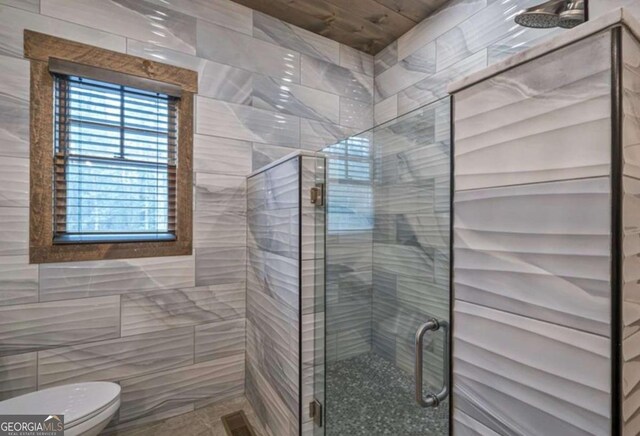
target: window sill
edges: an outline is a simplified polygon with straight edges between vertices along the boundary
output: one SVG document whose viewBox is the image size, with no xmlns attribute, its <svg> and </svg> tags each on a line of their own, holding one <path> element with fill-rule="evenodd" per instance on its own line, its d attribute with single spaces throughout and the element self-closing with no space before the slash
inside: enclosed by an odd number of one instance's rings
<svg viewBox="0 0 640 436">
<path fill-rule="evenodd" d="M 30 262 L 33 264 L 88 261 L 118 259 L 128 259 L 150 257 L 193 255 L 192 244 L 189 238 L 181 240 L 179 236 L 173 240 L 160 240 L 121 242 L 117 243 L 111 242 L 80 242 L 58 243 L 52 244 L 52 240 L 47 246 L 30 246 L 29 252 Z"/>
</svg>

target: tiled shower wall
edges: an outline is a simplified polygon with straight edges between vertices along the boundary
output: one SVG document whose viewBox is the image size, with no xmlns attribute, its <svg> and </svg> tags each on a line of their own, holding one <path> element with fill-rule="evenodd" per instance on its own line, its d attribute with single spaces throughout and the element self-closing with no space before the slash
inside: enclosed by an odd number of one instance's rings
<svg viewBox="0 0 640 436">
<path fill-rule="evenodd" d="M 521 9 L 541 2 L 537 0 L 452 0 L 436 13 L 423 21 L 375 56 L 375 123 L 378 124 L 410 111 L 447 95 L 446 87 L 448 83 L 481 69 L 511 54 L 536 44 L 539 39 L 549 37 L 555 30 L 524 29 L 513 22 L 513 16 Z"/>
<path fill-rule="evenodd" d="M 529 29 L 516 25 L 513 21 L 514 15 L 521 10 L 541 2 L 537 0 L 451 0 L 437 12 L 420 23 L 375 56 L 375 96 L 374 117 L 376 125 L 401 115 L 447 95 L 446 88 L 449 83 L 535 45 L 563 31 L 562 29 Z M 636 17 L 640 16 L 640 0 L 589 0 L 590 18 L 595 18 L 616 7 L 625 6 Z"/>
<path fill-rule="evenodd" d="M 0 395 L 2 399 L 62 383 L 89 380 L 115 380 L 123 386 L 120 424 L 127 425 L 186 412 L 209 401 L 244 393 L 244 341 L 246 273 L 246 210 L 245 177 L 250 171 L 298 148 L 319 149 L 349 134 L 370 127 L 372 118 L 373 58 L 225 0 L 0 0 L 0 203 Z M 196 70 L 199 74 L 194 145 L 195 190 L 194 239 L 195 250 L 192 256 L 38 265 L 28 265 L 28 139 L 29 63 L 22 58 L 22 35 L 25 28 Z"/>
<path fill-rule="evenodd" d="M 433 317 L 445 320 L 449 319 L 449 239 L 450 105 L 446 90 L 447 84 L 506 56 L 535 44 L 538 39 L 551 36 L 555 31 L 543 30 L 526 30 L 513 24 L 513 14 L 522 8 L 540 2 L 536 0 L 453 0 L 375 56 L 375 125 L 399 116 L 404 117 L 374 130 L 375 204 L 375 227 L 373 245 L 372 343 L 374 352 L 386 358 L 408 373 L 413 373 L 414 335 L 420 324 Z M 425 349 L 425 384 L 434 389 L 441 384 L 442 336 L 436 333 Z M 429 106 L 414 113 L 407 114 L 425 105 Z"/>
<path fill-rule="evenodd" d="M 610 434 L 611 406 L 611 216 L 611 32 L 606 31 L 525 63 L 455 94 L 454 314 L 453 357 L 454 429 L 464 435 L 469 428 L 482 427 L 501 434 Z"/>
<path fill-rule="evenodd" d="M 423 21 L 375 56 L 374 120 L 377 125 L 448 96 L 446 88 L 449 83 L 539 43 L 563 31 L 559 29 L 526 29 L 514 24 L 513 16 L 522 9 L 541 2 L 538 0 L 452 0 L 433 15 Z M 410 369 L 411 363 L 408 346 L 411 340 L 406 321 L 408 314 L 402 310 L 404 299 L 412 294 L 410 288 L 396 279 L 408 274 L 398 274 L 399 269 L 407 268 L 406 258 L 422 263 L 418 272 L 413 279 L 432 283 L 431 277 L 448 274 L 446 253 L 440 250 L 442 234 L 434 234 L 434 222 L 417 208 L 415 197 L 408 188 L 399 196 L 401 182 L 384 174 L 403 166 L 429 168 L 430 163 L 409 158 L 406 151 L 413 146 L 394 147 L 392 143 L 401 141 L 402 134 L 384 138 L 374 135 L 374 165 L 376 169 L 375 210 L 376 235 L 373 244 L 373 302 L 372 343 L 375 351 L 395 361 L 401 368 Z M 590 11 L 592 19 L 615 7 L 626 6 L 636 15 L 640 17 L 640 0 L 590 0 Z M 420 190 L 423 197 L 433 197 L 426 184 L 414 183 L 414 193 Z M 443 194 L 445 188 L 443 179 L 434 174 L 436 197 L 439 188 Z M 448 120 L 441 117 L 438 129 L 444 134 L 448 129 Z M 441 206 L 436 216 L 443 218 L 448 214 Z M 397 213 L 389 213 L 389 205 L 396 209 Z M 403 259 L 403 254 L 406 259 L 395 263 L 392 259 Z M 434 295 L 438 295 L 438 288 L 434 287 Z M 442 107 L 441 113 L 449 111 Z M 442 106 L 448 105 L 443 99 Z"/>
</svg>

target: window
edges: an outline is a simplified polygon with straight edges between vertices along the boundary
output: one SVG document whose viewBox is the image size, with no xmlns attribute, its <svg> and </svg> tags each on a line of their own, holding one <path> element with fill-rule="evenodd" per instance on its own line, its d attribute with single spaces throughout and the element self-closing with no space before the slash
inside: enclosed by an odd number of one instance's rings
<svg viewBox="0 0 640 436">
<path fill-rule="evenodd" d="M 370 142 L 366 137 L 356 136 L 344 140 L 324 150 L 328 155 L 328 177 L 330 181 L 328 195 L 328 230 L 331 234 L 351 231 L 368 230 L 373 229 L 373 204 Z"/>
<path fill-rule="evenodd" d="M 24 55 L 31 60 L 30 241 L 30 261 L 35 263 L 160 256 L 188 255 L 192 253 L 192 175 L 193 97 L 197 90 L 197 73 L 192 71 L 25 30 Z"/>
<path fill-rule="evenodd" d="M 80 77 L 56 74 L 54 78 L 55 90 L 54 243 L 65 243 L 144 240 L 175 240 L 177 143 L 177 98 L 168 95 Z"/>
</svg>

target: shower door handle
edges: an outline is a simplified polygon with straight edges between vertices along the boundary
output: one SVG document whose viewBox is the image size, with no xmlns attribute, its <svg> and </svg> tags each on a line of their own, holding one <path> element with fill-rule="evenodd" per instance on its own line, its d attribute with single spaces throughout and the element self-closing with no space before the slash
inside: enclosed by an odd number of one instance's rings
<svg viewBox="0 0 640 436">
<path fill-rule="evenodd" d="M 418 404 L 423 407 L 436 407 L 449 395 L 449 352 L 448 323 L 445 321 L 439 321 L 435 319 L 431 319 L 419 327 L 415 336 L 415 366 L 414 370 L 415 374 L 415 397 Z M 443 379 L 443 384 L 441 390 L 436 394 L 428 393 L 425 399 L 423 396 L 423 347 L 425 334 L 429 331 L 437 331 L 442 329 L 444 334 Z"/>
</svg>

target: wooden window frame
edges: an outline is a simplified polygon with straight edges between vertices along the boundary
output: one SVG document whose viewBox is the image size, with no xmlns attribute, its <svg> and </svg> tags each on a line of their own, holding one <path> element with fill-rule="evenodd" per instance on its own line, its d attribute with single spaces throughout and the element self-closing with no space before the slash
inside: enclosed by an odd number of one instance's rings
<svg viewBox="0 0 640 436">
<path fill-rule="evenodd" d="M 193 106 L 194 96 L 197 92 L 197 73 L 193 71 L 36 32 L 24 30 L 24 56 L 30 60 L 30 181 L 29 263 L 41 263 L 186 255 L 192 255 L 193 162 Z M 49 70 L 49 59 L 57 59 L 137 77 L 179 86 L 181 90 L 178 112 L 177 224 L 175 241 L 118 242 L 100 243 L 54 244 L 53 209 L 54 94 L 53 77 Z"/>
</svg>

